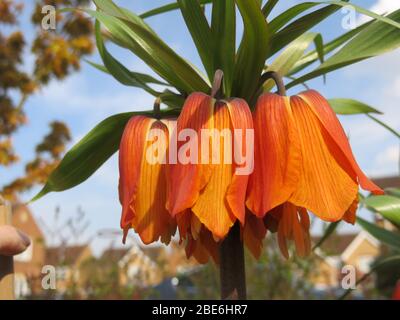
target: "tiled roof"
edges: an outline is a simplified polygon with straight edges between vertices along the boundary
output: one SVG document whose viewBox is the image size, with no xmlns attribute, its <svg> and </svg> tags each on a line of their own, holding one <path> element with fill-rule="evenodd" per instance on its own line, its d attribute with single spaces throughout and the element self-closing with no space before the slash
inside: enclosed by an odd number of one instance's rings
<svg viewBox="0 0 400 320">
<path fill-rule="evenodd" d="M 109 248 L 111 249 L 106 249 L 103 253 L 101 257 L 101 259 L 103 259 L 108 261 L 117 262 L 123 258 L 128 252 L 130 248 Z"/>
<path fill-rule="evenodd" d="M 320 248 L 325 254 L 334 256 L 339 255 L 344 252 L 344 251 L 350 244 L 355 238 L 357 235 L 357 233 L 349 233 L 347 234 L 333 234 L 328 237 L 329 238 L 325 240 Z M 322 238 L 320 237 L 312 237 L 312 240 L 314 244 L 318 243 L 318 241 Z"/>
<path fill-rule="evenodd" d="M 400 176 L 388 176 L 390 177 L 385 177 L 373 179 L 373 182 L 383 189 L 388 188 L 400 188 Z"/>
</svg>

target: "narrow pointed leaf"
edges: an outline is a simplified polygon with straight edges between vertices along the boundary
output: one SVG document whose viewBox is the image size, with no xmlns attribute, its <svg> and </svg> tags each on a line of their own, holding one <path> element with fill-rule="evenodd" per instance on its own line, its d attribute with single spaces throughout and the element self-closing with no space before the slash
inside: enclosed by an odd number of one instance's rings
<svg viewBox="0 0 400 320">
<path fill-rule="evenodd" d="M 392 248 L 397 251 L 400 251 L 400 234 L 384 229 L 359 217 L 358 216 L 357 221 L 357 222 L 361 227 L 375 238 Z"/>
<path fill-rule="evenodd" d="M 292 82 L 287 85 L 288 89 L 299 83 L 315 78 L 319 76 L 358 62 L 366 59 L 380 55 L 398 48 L 400 47 L 400 32 L 397 27 L 389 25 L 385 22 L 379 21 L 375 21 L 363 30 L 351 40 L 341 49 L 335 54 L 328 59 L 316 69 Z M 400 21 L 400 9 L 387 17 L 395 21 Z"/>
<path fill-rule="evenodd" d="M 212 40 L 212 36 L 211 29 L 209 25 L 201 7 L 197 0 L 178 0 L 178 2 L 182 15 L 189 30 L 203 64 L 206 71 L 208 75 L 209 79 L 213 79 L 214 67 L 214 61 L 213 57 L 214 49 L 214 44 Z"/>
<path fill-rule="evenodd" d="M 279 1 L 280 0 L 268 0 L 264 6 L 262 8 L 262 12 L 264 16 L 264 17 L 268 17 L 269 15 L 272 11 L 276 5 Z"/>
<path fill-rule="evenodd" d="M 388 195 L 383 195 L 381 196 L 371 196 L 364 199 L 363 202 L 366 207 L 375 212 L 377 212 L 390 221 L 400 226 L 400 198 Z"/>
<path fill-rule="evenodd" d="M 400 139 L 400 132 L 397 131 L 382 121 L 375 117 L 370 114 L 367 114 L 367 118 L 368 117 L 372 120 L 380 125 L 386 129 L 398 138 Z"/>
<path fill-rule="evenodd" d="M 395 266 L 399 267 L 400 263 L 400 255 L 394 255 L 387 258 L 381 259 L 380 259 L 372 264 L 371 267 L 370 271 L 362 276 L 358 281 L 357 279 L 356 286 L 357 286 L 362 283 L 374 273 L 382 268 L 389 267 L 393 268 Z M 355 290 L 351 287 L 345 291 L 342 296 L 339 297 L 338 300 L 343 300 Z"/>
<path fill-rule="evenodd" d="M 155 32 L 151 29 L 149 25 L 144 22 L 143 19 L 138 16 L 127 9 L 122 7 L 117 6 L 112 0 L 93 0 L 93 1 L 98 9 L 99 10 L 112 16 L 118 18 L 125 20 L 126 22 L 138 24 L 152 33 L 155 34 Z"/>
<path fill-rule="evenodd" d="M 119 19 L 99 11 L 95 11 L 87 9 L 81 9 L 100 21 L 118 41 L 122 43 L 154 70 L 159 75 L 179 90 L 183 92 L 190 93 L 194 91 L 198 91 L 209 92 L 209 85 L 200 75 L 197 71 L 190 66 L 185 60 L 175 53 L 172 49 L 153 33 L 149 31 L 140 24 L 132 23 L 127 24 L 124 19 Z"/>
<path fill-rule="evenodd" d="M 329 103 L 335 112 L 335 113 L 343 115 L 366 114 L 370 113 L 383 114 L 380 111 L 362 102 L 356 100 L 350 99 L 336 98 L 338 99 L 329 99 Z"/>
<path fill-rule="evenodd" d="M 312 250 L 314 250 L 313 251 L 322 246 L 323 243 L 328 239 L 330 235 L 334 233 L 334 232 L 337 228 L 340 222 L 341 221 L 337 221 L 337 222 L 330 223 L 328 227 L 325 231 L 323 235 L 320 239 L 314 246 Z"/>
<path fill-rule="evenodd" d="M 143 81 L 138 77 L 133 74 L 122 64 L 118 61 L 109 53 L 104 44 L 100 31 L 100 25 L 98 21 L 96 21 L 95 29 L 96 41 L 99 52 L 102 59 L 105 67 L 116 80 L 125 85 L 139 87 L 143 89 L 154 96 L 158 96 L 157 92 L 147 85 L 147 83 Z"/>
<path fill-rule="evenodd" d="M 141 14 L 140 17 L 143 19 L 147 18 L 161 14 L 179 9 L 179 5 L 177 2 L 173 2 L 168 4 L 167 4 L 150 10 Z M 210 3 L 214 0 L 200 0 L 197 2 L 201 5 L 205 5 Z"/>
<path fill-rule="evenodd" d="M 275 33 L 293 19 L 302 13 L 318 5 L 320 5 L 320 3 L 310 2 L 304 2 L 299 4 L 298 4 L 291 7 L 282 13 L 272 20 L 271 19 L 270 24 L 271 32 Z"/>
<path fill-rule="evenodd" d="M 140 78 L 143 82 L 152 84 L 156 84 L 166 86 L 171 86 L 167 83 L 162 81 L 155 78 L 150 75 L 138 72 L 130 71 L 129 71 L 133 76 L 133 78 L 137 78 L 136 77 Z M 105 66 L 88 60 L 84 60 L 86 62 L 95 68 L 101 71 L 110 75 L 112 75 Z M 127 85 L 134 86 L 133 84 L 129 84 Z"/>
<path fill-rule="evenodd" d="M 396 196 L 394 197 L 400 198 L 400 189 L 396 188 L 387 188 L 386 190 L 385 188 L 385 193 L 389 195 Z"/>
<path fill-rule="evenodd" d="M 234 75 L 234 84 L 232 94 L 235 96 L 249 99 L 255 92 L 259 84 L 259 80 L 269 49 L 269 40 L 271 35 L 268 28 L 268 25 L 256 1 L 254 0 L 236 0 L 236 2 L 242 17 L 244 25 L 244 31 L 243 38 L 238 51 Z"/>
<path fill-rule="evenodd" d="M 214 0 L 213 3 L 211 29 L 212 35 L 215 46 L 214 53 L 214 69 L 221 69 L 224 73 L 224 92 L 227 97 L 231 96 L 231 91 L 233 79 L 235 59 L 236 41 L 236 9 L 234 0 Z"/>
<path fill-rule="evenodd" d="M 329 5 L 305 15 L 294 21 L 285 27 L 273 36 L 271 40 L 271 49 L 269 53 L 269 57 L 273 55 L 283 48 L 288 44 L 327 18 L 340 9 L 340 7 L 333 5 Z M 314 5 L 320 4 L 319 2 Z"/>
<path fill-rule="evenodd" d="M 323 48 L 324 56 L 327 56 L 329 53 L 343 45 L 375 21 L 369 21 L 356 28 L 349 31 L 329 42 L 325 44 Z M 293 75 L 309 66 L 313 63 L 317 61 L 319 57 L 317 50 L 313 50 L 305 55 L 299 60 L 297 62 L 288 75 Z"/>
<path fill-rule="evenodd" d="M 297 39 L 290 44 L 272 63 L 267 69 L 267 71 L 273 71 L 277 72 L 282 76 L 286 76 L 290 71 L 296 63 L 304 54 L 304 53 L 311 44 L 314 43 L 318 51 L 321 62 L 325 61 L 324 60 L 323 51 L 323 43 L 322 36 L 318 33 L 305 33 Z M 274 83 L 272 80 L 268 80 L 263 86 L 264 92 L 268 92 L 274 87 Z"/>
</svg>

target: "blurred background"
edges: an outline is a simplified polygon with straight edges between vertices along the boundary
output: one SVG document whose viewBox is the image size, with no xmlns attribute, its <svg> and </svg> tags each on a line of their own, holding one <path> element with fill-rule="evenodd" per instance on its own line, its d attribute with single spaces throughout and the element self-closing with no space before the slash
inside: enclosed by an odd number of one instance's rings
<svg viewBox="0 0 400 320">
<path fill-rule="evenodd" d="M 120 209 L 117 190 L 118 180 L 117 154 L 115 155 L 88 180 L 75 188 L 61 193 L 52 193 L 34 203 L 26 204 L 39 190 L 48 175 L 61 159 L 64 153 L 105 117 L 121 112 L 150 109 L 154 99 L 139 89 L 122 86 L 111 77 L 93 68 L 86 60 L 100 63 L 93 36 L 93 22 L 81 13 L 73 12 L 57 16 L 56 30 L 43 30 L 41 26 L 43 5 L 53 5 L 57 7 L 93 6 L 89 0 L 0 0 L 0 184 L 2 196 L 12 203 L 13 224 L 30 235 L 33 242 L 28 250 L 15 258 L 15 286 L 17 297 L 23 299 L 54 299 L 83 298 L 96 299 L 219 298 L 218 269 L 214 264 L 200 265 L 186 258 L 184 250 L 176 240 L 169 248 L 161 245 L 144 246 L 136 236 L 131 236 L 125 246 L 121 245 L 122 234 L 119 229 Z M 305 299 L 336 298 L 342 294 L 342 265 L 354 265 L 358 280 L 371 271 L 371 264 L 387 254 L 387 247 L 358 227 L 342 224 L 327 241 L 307 259 L 291 258 L 289 264 L 280 254 L 273 236 L 267 236 L 261 260 L 257 262 L 250 256 L 246 256 L 248 295 L 250 299 Z M 328 98 L 353 98 L 364 102 L 384 112 L 380 119 L 396 130 L 400 130 L 400 50 L 363 62 L 328 75 L 326 85 L 321 78 L 307 83 Z M 360 166 L 383 188 L 400 188 L 399 167 L 399 140 L 389 131 L 362 115 L 340 117 Z M 200 60 L 179 11 L 146 19 L 158 34 L 181 55 L 200 66 Z M 382 270 L 366 279 L 353 294 L 352 298 L 392 298 L 400 275 L 400 267 Z M 342 24 L 345 13 L 340 11 L 314 29 L 324 34 L 324 43 L 344 32 Z M 110 43 L 109 50 L 131 70 L 153 74 L 138 58 Z M 378 13 L 390 12 L 400 8 L 397 0 L 358 0 L 353 2 Z M 115 0 L 119 4 L 139 14 L 170 1 L 145 1 Z M 55 290 L 43 290 L 42 285 L 42 268 L 46 264 L 57 268 L 57 285 Z M 326 226 L 316 221 L 313 225 L 313 242 L 318 243 Z M 387 223 L 363 208 L 360 216 L 381 226 Z M 301 1 L 281 1 L 274 10 L 273 16 Z M 366 18 L 356 14 L 356 23 L 366 22 Z M 238 18 L 238 30 L 243 29 Z M 395 229 L 390 224 L 384 228 Z M 296 93 L 297 87 L 288 93 Z"/>
</svg>

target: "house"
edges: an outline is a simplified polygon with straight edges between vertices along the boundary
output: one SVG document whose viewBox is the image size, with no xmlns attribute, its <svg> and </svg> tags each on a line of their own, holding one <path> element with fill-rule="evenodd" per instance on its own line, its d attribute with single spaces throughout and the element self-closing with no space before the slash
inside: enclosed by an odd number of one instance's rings
<svg viewBox="0 0 400 320">
<path fill-rule="evenodd" d="M 56 270 L 56 288 L 59 293 L 64 293 L 69 288 L 73 286 L 79 287 L 83 280 L 80 273 L 81 266 L 87 261 L 93 257 L 92 252 L 89 245 L 85 244 L 84 245 L 66 246 L 51 247 L 46 250 L 46 265 L 54 266 Z"/>
<path fill-rule="evenodd" d="M 356 278 L 359 279 L 364 275 L 370 271 L 370 265 L 380 254 L 380 242 L 363 230 L 358 233 L 344 234 L 333 234 L 315 251 L 319 260 L 317 269 L 318 273 L 314 276 L 312 280 L 317 289 L 336 288 L 340 286 L 340 280 L 343 276 L 342 271 L 342 267 L 346 265 L 352 265 L 356 273 Z M 321 237 L 313 237 L 314 243 L 317 243 Z"/>
<path fill-rule="evenodd" d="M 134 286 L 145 287 L 154 285 L 158 283 L 162 280 L 163 274 L 157 259 L 163 255 L 164 247 L 156 247 L 145 249 L 136 244 L 135 243 L 117 263 L 121 271 L 120 274 L 120 281 L 122 285 L 129 286 L 129 285 Z"/>
<path fill-rule="evenodd" d="M 12 207 L 12 225 L 29 235 L 31 239 L 31 244 L 26 251 L 14 257 L 15 283 L 15 291 L 17 298 L 36 294 L 41 291 L 41 284 L 42 268 L 45 263 L 46 246 L 44 236 L 32 213 L 26 205 L 20 204 L 14 204 Z"/>
<path fill-rule="evenodd" d="M 124 286 L 132 286 L 147 287 L 156 285 L 160 283 L 165 279 L 171 277 L 187 272 L 198 265 L 193 258 L 187 259 L 183 248 L 177 242 L 172 241 L 168 247 L 163 245 L 143 246 L 136 244 L 129 248 L 109 248 L 104 251 L 100 259 L 105 264 L 111 263 L 113 265 L 118 265 L 120 272 L 120 284 Z"/>
<path fill-rule="evenodd" d="M 390 188 L 400 188 L 400 176 L 389 176 L 385 177 L 377 178 L 373 179 L 373 182 L 379 186 L 383 189 Z"/>
</svg>

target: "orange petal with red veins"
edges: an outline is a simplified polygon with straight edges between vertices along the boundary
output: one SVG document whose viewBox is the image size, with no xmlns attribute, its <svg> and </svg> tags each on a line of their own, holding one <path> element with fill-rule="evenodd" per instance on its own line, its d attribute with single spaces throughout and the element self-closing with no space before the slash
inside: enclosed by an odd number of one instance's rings
<svg viewBox="0 0 400 320">
<path fill-rule="evenodd" d="M 131 201 L 136 197 L 139 182 L 142 163 L 142 159 L 147 133 L 154 120 L 143 116 L 135 116 L 129 120 L 125 128 L 121 139 L 119 151 L 119 170 L 120 174 L 119 183 L 119 197 L 122 205 L 121 228 L 124 229 L 125 237 L 127 231 L 131 226 L 131 222 L 135 215 L 135 213 L 130 206 Z"/>
<path fill-rule="evenodd" d="M 227 135 L 220 134 L 219 139 L 219 149 L 217 143 L 213 145 L 213 150 L 212 155 L 214 156 L 219 153 L 220 164 L 213 165 L 211 177 L 206 185 L 199 195 L 192 209 L 192 211 L 212 234 L 220 239 L 224 238 L 235 221 L 236 217 L 227 202 L 226 197 L 228 189 L 232 182 L 233 174 L 233 165 L 225 160 L 232 156 L 232 151 L 227 155 L 224 144 L 225 142 L 228 150 L 232 150 L 232 139 L 228 134 L 232 132 L 232 128 L 228 108 L 223 104 L 216 106 L 213 118 L 214 126 L 221 133 L 224 128 Z"/>
<path fill-rule="evenodd" d="M 232 125 L 234 131 L 232 136 L 234 141 L 233 148 L 234 153 L 233 157 L 234 171 L 233 177 L 226 196 L 229 205 L 233 213 L 244 226 L 245 220 L 245 199 L 249 176 L 252 173 L 254 164 L 254 134 L 252 114 L 248 105 L 243 99 L 234 99 L 226 103 L 226 105 L 229 111 Z"/>
<path fill-rule="evenodd" d="M 167 208 L 173 216 L 193 206 L 199 196 L 200 192 L 210 178 L 211 169 L 209 164 L 200 164 L 201 158 L 201 141 L 197 144 L 195 139 L 181 136 L 185 133 L 184 129 L 190 129 L 197 137 L 201 137 L 201 130 L 212 128 L 212 116 L 214 108 L 214 101 L 211 97 L 201 93 L 192 93 L 186 100 L 181 113 L 177 121 L 176 131 L 173 134 L 172 140 L 178 139 L 176 150 L 181 150 L 182 146 L 188 147 L 185 154 L 196 160 L 192 163 L 187 159 L 189 163 L 182 163 L 179 159 L 179 155 L 176 155 L 176 159 L 169 159 L 176 164 L 170 164 L 169 168 L 170 172 L 171 188 L 169 191 L 167 202 Z M 195 154 L 191 154 L 189 150 L 194 150 Z M 179 140 L 186 139 L 183 141 Z"/>
<path fill-rule="evenodd" d="M 340 150 L 341 154 L 339 152 L 335 153 L 335 157 L 345 169 L 351 168 L 354 173 L 349 175 L 355 174 L 358 178 L 359 183 L 364 190 L 368 190 L 375 194 L 384 194 L 383 190 L 373 183 L 363 172 L 358 165 L 352 152 L 349 142 L 343 129 L 336 115 L 330 106 L 327 100 L 314 90 L 310 90 L 300 94 L 299 96 L 307 103 L 314 112 L 328 133 L 332 138 Z"/>
<path fill-rule="evenodd" d="M 296 131 L 294 125 L 288 98 L 273 94 L 263 94 L 258 101 L 254 113 L 255 145 L 254 149 L 255 154 L 254 169 L 253 173 L 250 177 L 246 205 L 257 216 L 262 217 L 270 210 L 286 201 L 293 192 L 297 184 L 300 171 L 301 159 L 300 148 L 296 138 Z"/>
<path fill-rule="evenodd" d="M 289 201 L 297 206 L 306 208 L 322 219 L 328 221 L 337 221 L 341 219 L 356 197 L 358 192 L 358 185 L 352 178 L 337 162 L 335 156 L 331 152 L 326 143 L 323 133 L 325 129 L 314 113 L 303 99 L 295 96 L 291 98 L 291 106 L 301 148 L 302 160 L 302 168 L 298 185 L 294 193 L 290 196 Z"/>
<path fill-rule="evenodd" d="M 166 160 L 168 149 L 168 139 L 169 135 L 167 126 L 160 121 L 152 120 L 151 131 L 147 132 L 145 147 L 142 152 L 142 156 L 139 180 L 135 197 L 131 199 L 130 207 L 135 214 L 131 221 L 131 225 L 139 235 L 142 241 L 146 244 L 156 241 L 161 237 L 162 242 L 169 243 L 172 235 L 175 233 L 176 223 L 165 207 L 167 191 L 166 166 Z"/>
<path fill-rule="evenodd" d="M 243 240 L 245 244 L 250 251 L 256 259 L 259 259 L 263 246 L 263 241 L 266 235 L 267 231 L 265 227 L 262 219 L 258 218 L 252 214 L 246 215 L 246 220 L 245 225 L 243 229 Z"/>
</svg>

